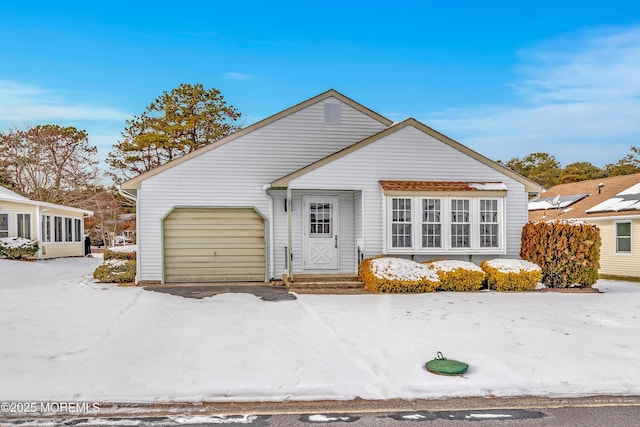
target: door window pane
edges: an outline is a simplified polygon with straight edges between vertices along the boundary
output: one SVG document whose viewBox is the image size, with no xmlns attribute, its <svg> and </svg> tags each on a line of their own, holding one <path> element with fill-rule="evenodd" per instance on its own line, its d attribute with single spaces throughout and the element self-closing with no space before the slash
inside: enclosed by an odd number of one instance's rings
<svg viewBox="0 0 640 427">
<path fill-rule="evenodd" d="M 309 203 L 309 227 L 310 237 L 331 237 L 332 233 L 332 203 Z"/>
</svg>

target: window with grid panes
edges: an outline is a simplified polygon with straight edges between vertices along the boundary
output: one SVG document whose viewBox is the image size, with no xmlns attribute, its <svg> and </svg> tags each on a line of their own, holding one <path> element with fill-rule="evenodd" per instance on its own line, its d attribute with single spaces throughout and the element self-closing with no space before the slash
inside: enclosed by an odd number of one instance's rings
<svg viewBox="0 0 640 427">
<path fill-rule="evenodd" d="M 395 248 L 408 248 L 412 247 L 412 208 L 411 204 L 412 200 L 409 198 L 392 198 L 392 222 L 391 245 Z"/>
<path fill-rule="evenodd" d="M 441 212 L 441 208 L 442 200 L 435 198 L 426 198 L 422 200 L 422 248 L 438 248 L 442 246 L 442 235 Z"/>
<path fill-rule="evenodd" d="M 470 199 L 451 199 L 451 247 L 456 248 L 467 248 L 471 246 L 470 231 Z"/>
<path fill-rule="evenodd" d="M 498 200 L 494 199 L 480 199 L 480 247 L 498 247 L 499 243 Z"/>
</svg>

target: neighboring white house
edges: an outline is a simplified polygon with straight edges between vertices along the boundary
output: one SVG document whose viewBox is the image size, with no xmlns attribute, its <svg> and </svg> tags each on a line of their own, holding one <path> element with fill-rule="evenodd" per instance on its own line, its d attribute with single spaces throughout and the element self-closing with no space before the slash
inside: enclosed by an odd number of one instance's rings
<svg viewBox="0 0 640 427">
<path fill-rule="evenodd" d="M 600 276 L 607 278 L 625 278 L 640 279 L 640 173 L 618 176 L 557 185 L 551 188 L 540 197 L 529 202 L 529 217 L 531 221 L 562 219 L 579 219 L 599 226 L 602 244 L 600 250 Z"/>
<path fill-rule="evenodd" d="M 0 185 L 0 238 L 7 237 L 20 237 L 39 241 L 40 247 L 37 257 L 41 259 L 84 255 L 84 217 L 94 215 L 91 211 L 66 206 L 31 200 L 5 188 Z"/>
<path fill-rule="evenodd" d="M 137 197 L 138 280 L 142 282 L 199 282 L 245 280 L 265 281 L 282 275 L 356 273 L 360 259 L 385 254 L 422 259 L 445 258 L 479 261 L 494 257 L 519 257 L 521 230 L 527 219 L 528 194 L 542 191 L 538 185 L 411 118 L 396 124 L 332 89 L 122 184 L 124 190 Z"/>
</svg>

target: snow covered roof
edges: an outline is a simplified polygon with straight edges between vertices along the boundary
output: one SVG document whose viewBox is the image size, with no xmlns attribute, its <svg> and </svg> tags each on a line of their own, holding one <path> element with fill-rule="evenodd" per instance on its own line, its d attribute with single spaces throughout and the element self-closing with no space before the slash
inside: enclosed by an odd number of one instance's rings
<svg viewBox="0 0 640 427">
<path fill-rule="evenodd" d="M 531 210 L 549 209 L 556 208 L 564 209 L 573 204 L 584 198 L 590 195 L 587 193 L 586 193 L 572 195 L 540 198 L 531 199 L 528 204 L 528 209 Z"/>
<path fill-rule="evenodd" d="M 29 199 L 18 194 L 2 186 L 0 186 L 0 200 L 15 201 L 28 201 Z"/>
<path fill-rule="evenodd" d="M 587 220 L 602 217 L 640 215 L 640 173 L 635 174 L 596 179 L 557 185 L 548 189 L 543 198 L 534 199 L 529 204 L 529 220 L 536 221 L 543 220 L 577 218 Z M 552 203 L 557 196 L 557 205 Z M 587 194 L 589 195 L 585 197 L 578 197 Z"/>
<path fill-rule="evenodd" d="M 635 211 L 640 211 L 640 182 L 620 192 L 614 197 L 608 199 L 594 206 L 586 211 L 587 213 L 606 212 Z"/>
<path fill-rule="evenodd" d="M 474 182 L 440 181 L 407 181 L 381 180 L 379 183 L 383 190 L 394 191 L 504 191 L 508 190 L 507 186 L 501 182 Z"/>
</svg>

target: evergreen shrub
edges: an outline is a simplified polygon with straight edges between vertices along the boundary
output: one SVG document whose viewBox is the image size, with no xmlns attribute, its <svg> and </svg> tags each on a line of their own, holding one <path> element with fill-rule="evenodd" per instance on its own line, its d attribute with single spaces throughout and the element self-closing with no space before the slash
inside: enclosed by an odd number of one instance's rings
<svg viewBox="0 0 640 427">
<path fill-rule="evenodd" d="M 487 274 L 487 282 L 490 289 L 501 291 L 530 291 L 535 290 L 542 277 L 542 272 L 539 266 L 533 263 L 527 261 L 510 259 L 494 259 L 490 260 L 486 260 L 481 263 L 481 267 Z"/>
<path fill-rule="evenodd" d="M 373 292 L 379 293 L 383 292 L 388 293 L 415 293 L 434 292 L 439 284 L 438 276 L 435 272 L 427 266 L 414 261 L 398 258 L 389 258 L 382 257 L 378 258 L 369 258 L 362 261 L 360 265 L 361 277 L 364 283 L 365 288 Z"/>
<path fill-rule="evenodd" d="M 437 289 L 443 291 L 478 291 L 482 286 L 486 278 L 486 273 L 478 266 L 471 262 L 447 260 L 439 260 L 425 263 L 427 265 L 437 273 L 440 283 Z"/>
<path fill-rule="evenodd" d="M 0 257 L 5 257 L 11 259 L 27 259 L 36 257 L 39 247 L 38 241 L 34 240 L 16 237 L 17 238 L 4 238 L 0 239 Z"/>
<path fill-rule="evenodd" d="M 106 261 L 97 268 L 93 273 L 93 277 L 100 282 L 105 283 L 127 283 L 135 281 L 136 271 L 136 260 L 116 260 L 112 259 Z"/>
<path fill-rule="evenodd" d="M 565 288 L 574 286 L 583 287 L 591 287 L 598 279 L 601 240 L 599 228 L 595 225 L 575 220 L 553 220 L 526 223 L 522 231 L 521 258 L 538 264 L 542 269 L 542 283 L 549 287 L 558 288 Z"/>
</svg>

